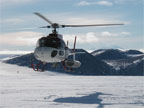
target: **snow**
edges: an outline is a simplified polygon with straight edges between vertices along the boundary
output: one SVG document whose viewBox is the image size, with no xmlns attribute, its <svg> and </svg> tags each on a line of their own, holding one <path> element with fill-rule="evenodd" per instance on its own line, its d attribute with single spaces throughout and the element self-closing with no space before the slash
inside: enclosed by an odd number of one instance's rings
<svg viewBox="0 0 144 108">
<path fill-rule="evenodd" d="M 120 60 L 102 60 L 109 65 L 110 66 L 111 66 L 116 70 L 120 70 L 122 67 L 123 69 L 131 65 L 132 63 L 133 65 L 133 62 L 129 62 L 123 59 L 118 59 Z M 140 60 L 139 61 L 140 63 Z M 138 62 L 137 61 L 137 63 L 138 63 Z"/>
<path fill-rule="evenodd" d="M 47 72 L 36 72 L 31 69 L 26 67 L 22 67 L 14 65 L 7 64 L 0 62 L 0 108 L 143 108 L 144 106 L 144 77 L 142 76 L 127 77 L 123 76 L 75 76 L 46 71 Z"/>
<path fill-rule="evenodd" d="M 128 54 L 127 56 L 131 57 L 135 57 L 144 56 L 144 54 Z"/>
<path fill-rule="evenodd" d="M 137 58 L 129 59 L 131 60 L 127 59 L 123 59 L 113 60 L 102 60 L 109 65 L 110 66 L 111 66 L 116 70 L 120 70 L 122 67 L 123 69 L 128 67 L 129 66 L 133 64 L 135 64 L 135 65 L 139 63 L 143 60 L 144 60 L 144 57 L 141 57 L 140 55 L 138 56 L 134 56 L 132 57 L 137 57 Z M 140 58 L 138 58 L 138 57 L 139 57 Z"/>
<path fill-rule="evenodd" d="M 0 61 L 4 61 L 16 58 L 22 56 L 20 55 L 15 55 L 6 57 L 0 59 Z"/>
<path fill-rule="evenodd" d="M 92 53 L 93 56 L 99 55 L 105 52 L 105 50 L 101 50 L 103 51 L 100 51 Z"/>
<path fill-rule="evenodd" d="M 139 59 L 132 62 L 135 64 L 136 64 L 140 62 L 142 62 L 140 61 L 144 59 L 143 57 L 143 59 Z"/>
</svg>

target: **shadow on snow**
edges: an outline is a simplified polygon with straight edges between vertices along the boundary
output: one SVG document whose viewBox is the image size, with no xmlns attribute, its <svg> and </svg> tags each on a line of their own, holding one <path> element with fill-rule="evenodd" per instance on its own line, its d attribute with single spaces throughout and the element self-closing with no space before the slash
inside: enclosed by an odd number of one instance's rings
<svg viewBox="0 0 144 108">
<path fill-rule="evenodd" d="M 98 104 L 98 107 L 96 108 L 104 108 L 104 105 L 110 105 L 108 104 L 103 104 L 102 102 L 103 100 L 98 96 L 103 95 L 109 95 L 111 94 L 106 94 L 99 92 L 95 92 L 97 93 L 90 94 L 86 96 L 78 97 L 72 97 L 58 98 L 54 100 L 54 102 L 65 103 L 70 103 L 85 104 Z"/>
</svg>

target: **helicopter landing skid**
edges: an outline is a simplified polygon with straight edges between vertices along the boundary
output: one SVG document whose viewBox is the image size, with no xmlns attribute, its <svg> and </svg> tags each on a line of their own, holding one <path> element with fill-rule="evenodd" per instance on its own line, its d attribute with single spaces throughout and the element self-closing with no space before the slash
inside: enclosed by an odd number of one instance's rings
<svg viewBox="0 0 144 108">
<path fill-rule="evenodd" d="M 74 68 L 69 68 L 65 65 L 65 61 L 63 61 L 61 62 L 63 67 L 65 71 L 70 72 L 74 72 L 73 69 Z"/>
<path fill-rule="evenodd" d="M 37 64 L 33 64 L 32 62 L 31 67 L 32 67 L 34 71 L 44 72 L 46 64 L 47 63 L 43 63 L 41 62 Z M 41 66 L 41 70 L 40 68 Z"/>
</svg>

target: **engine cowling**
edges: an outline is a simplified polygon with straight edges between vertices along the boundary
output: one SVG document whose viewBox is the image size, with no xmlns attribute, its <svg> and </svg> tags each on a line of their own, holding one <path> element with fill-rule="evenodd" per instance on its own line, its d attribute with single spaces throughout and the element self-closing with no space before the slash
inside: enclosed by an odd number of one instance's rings
<svg viewBox="0 0 144 108">
<path fill-rule="evenodd" d="M 66 67 L 73 68 L 79 68 L 81 66 L 81 62 L 76 60 L 65 60 L 65 63 Z"/>
</svg>

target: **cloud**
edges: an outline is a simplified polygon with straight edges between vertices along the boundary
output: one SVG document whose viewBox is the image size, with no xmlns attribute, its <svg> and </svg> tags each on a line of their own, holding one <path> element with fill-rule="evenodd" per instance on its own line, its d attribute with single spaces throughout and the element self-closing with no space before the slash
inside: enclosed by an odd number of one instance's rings
<svg viewBox="0 0 144 108">
<path fill-rule="evenodd" d="M 0 46 L 3 46 L 3 49 L 9 49 L 9 47 L 21 47 L 25 48 L 33 46 L 33 48 L 36 44 L 37 40 L 41 37 L 42 37 L 42 33 L 38 32 L 33 32 L 26 31 L 22 32 L 18 32 L 10 33 L 0 34 Z M 77 44 L 79 45 L 92 44 L 98 42 L 99 40 L 96 33 L 92 32 L 86 32 L 88 33 L 78 34 L 63 34 L 63 35 L 65 42 L 68 40 L 70 44 L 70 46 L 73 46 L 75 35 L 77 36 Z"/>
<path fill-rule="evenodd" d="M 119 18 L 115 18 L 114 14 L 113 17 L 98 16 L 92 16 L 78 17 L 80 16 L 74 17 L 64 18 L 65 20 L 64 19 L 65 23 L 70 24 L 106 24 L 113 23 L 111 24 L 115 23 L 113 24 L 118 23 L 124 23 L 124 24 L 128 22 L 126 21 L 119 20 Z"/>
<path fill-rule="evenodd" d="M 87 43 L 91 44 L 99 41 L 98 37 L 97 37 L 96 33 L 92 32 L 88 32 L 85 34 L 78 34 L 76 35 L 77 37 L 77 43 L 82 44 L 89 44 Z M 73 44 L 75 36 L 75 35 L 71 34 L 72 35 L 68 34 L 64 34 L 64 40 L 67 41 L 71 41 L 69 42 Z"/>
<path fill-rule="evenodd" d="M 95 5 L 99 5 L 108 6 L 112 6 L 114 4 L 112 2 L 106 1 L 102 0 L 104 1 L 92 2 L 82 1 L 78 3 L 77 2 L 77 6 L 82 6 Z"/>
<path fill-rule="evenodd" d="M 9 50 L 2 50 L 4 51 L 0 51 L 0 54 L 26 54 L 34 52 L 32 51 L 23 51 L 17 50 L 13 51 Z"/>
<path fill-rule="evenodd" d="M 132 33 L 128 32 L 121 32 L 122 35 L 130 35 Z"/>
<path fill-rule="evenodd" d="M 105 31 L 100 34 L 103 36 L 124 36 L 132 34 L 129 32 L 123 32 L 117 33 L 113 33 L 106 31 Z"/>
<path fill-rule="evenodd" d="M 118 36 L 120 34 L 115 33 L 107 32 L 109 31 L 104 31 L 103 33 L 102 31 L 102 36 Z"/>
<path fill-rule="evenodd" d="M 138 50 L 144 53 L 144 49 L 140 49 Z"/>
<path fill-rule="evenodd" d="M 77 43 L 76 48 L 82 48 L 87 50 L 91 50 L 91 49 L 95 50 L 97 48 L 119 48 L 123 47 L 122 48 L 128 44 L 129 42 L 129 44 L 133 43 L 130 36 L 126 36 L 131 34 L 132 33 L 124 31 L 120 32 L 114 32 L 106 31 L 102 32 L 98 31 L 99 32 L 91 32 L 75 34 L 76 35 L 72 34 L 64 34 L 63 36 L 65 41 L 67 41 L 68 40 L 70 45 L 69 46 L 71 49 L 73 46 L 75 36 L 77 36 Z M 135 44 L 135 41 L 134 42 Z"/>
<path fill-rule="evenodd" d="M 95 33 L 93 32 L 88 32 L 86 35 L 86 42 L 89 43 L 93 43 L 98 42 L 98 38 L 97 38 Z"/>
<path fill-rule="evenodd" d="M 91 5 L 91 3 L 86 1 L 82 1 L 76 4 L 79 6 L 84 6 Z"/>
<path fill-rule="evenodd" d="M 116 14 L 108 13 L 106 13 L 102 14 L 104 13 L 91 14 L 93 13 L 89 14 L 82 13 L 78 14 L 76 13 L 74 16 L 73 13 L 68 13 L 62 14 L 64 13 L 60 13 L 56 14 L 52 14 L 48 16 L 45 17 L 50 18 L 50 21 L 52 17 L 53 18 L 52 20 L 53 22 L 57 22 L 63 24 L 93 24 L 108 23 L 120 23 L 129 24 L 130 22 L 126 20 L 121 20 L 123 19 L 123 15 L 121 14 L 114 13 Z M 47 12 L 46 15 L 48 14 Z"/>
<path fill-rule="evenodd" d="M 133 4 L 141 3 L 143 1 L 141 0 L 115 0 L 113 1 L 117 4 L 126 4 L 135 3 Z"/>
<path fill-rule="evenodd" d="M 107 31 L 103 31 L 105 32 L 88 32 L 84 34 L 75 34 L 77 35 L 72 34 L 64 34 L 63 36 L 65 41 L 67 41 L 67 40 L 71 42 L 69 43 L 73 43 L 75 35 L 76 36 L 77 36 L 77 43 L 84 44 L 90 44 L 99 43 L 101 41 L 107 41 L 108 39 L 108 41 L 112 39 L 112 38 L 116 39 L 114 38 L 119 38 L 123 36 L 129 35 L 132 33 L 128 32 L 119 32 L 115 33 Z"/>
<path fill-rule="evenodd" d="M 99 5 L 110 6 L 114 5 L 113 4 L 113 3 L 106 1 L 100 1 L 96 3 Z"/>
<path fill-rule="evenodd" d="M 10 33 L 0 34 L 0 44 L 1 46 L 5 45 L 10 46 L 8 45 L 21 46 L 31 46 L 36 44 L 37 39 L 41 37 L 42 35 L 42 33 L 36 32 L 32 32 L 27 31 L 23 32 L 18 32 Z"/>
<path fill-rule="evenodd" d="M 65 12 L 63 13 L 42 13 L 44 16 L 48 18 L 54 22 L 56 22 L 62 24 L 90 24 L 99 23 L 97 24 L 104 23 L 120 23 L 129 24 L 129 21 L 125 20 L 125 21 L 121 19 L 124 19 L 123 16 L 124 18 L 123 14 L 115 13 L 98 13 L 100 12 L 96 13 L 92 13 L 90 12 L 89 14 L 83 13 L 74 13 L 74 14 L 71 12 Z M 37 17 L 36 21 L 41 21 L 44 22 L 41 20 L 39 20 Z M 33 21 L 36 17 L 34 15 L 32 17 L 34 16 Z"/>
</svg>

